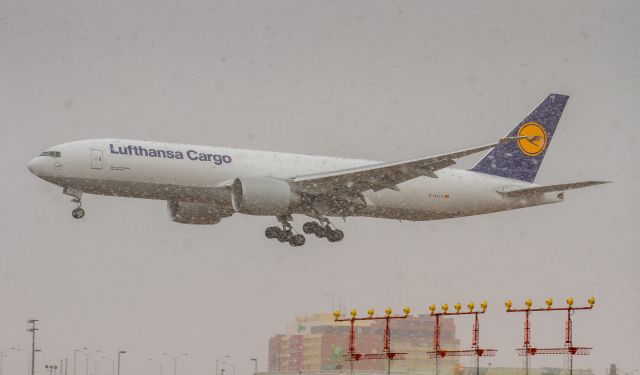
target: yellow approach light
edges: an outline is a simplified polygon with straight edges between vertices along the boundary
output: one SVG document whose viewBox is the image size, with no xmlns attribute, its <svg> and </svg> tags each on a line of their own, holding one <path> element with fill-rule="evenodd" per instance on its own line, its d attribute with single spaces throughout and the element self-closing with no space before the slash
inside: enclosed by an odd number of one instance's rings
<svg viewBox="0 0 640 375">
<path fill-rule="evenodd" d="M 371 317 L 373 316 L 375 312 L 373 308 L 370 308 L 367 312 L 370 318 Z"/>
<path fill-rule="evenodd" d="M 335 318 L 336 319 L 340 318 L 341 314 L 340 311 L 336 310 L 333 314 Z"/>
<path fill-rule="evenodd" d="M 591 307 L 595 304 L 596 300 L 594 296 L 593 296 L 589 298 L 588 301 L 588 302 Z"/>
<path fill-rule="evenodd" d="M 532 304 L 533 304 L 531 299 L 527 299 L 525 302 L 525 306 L 526 305 L 528 310 L 530 310 L 532 306 Z"/>
<path fill-rule="evenodd" d="M 444 313 L 447 313 L 448 308 L 448 304 L 443 304 L 442 307 L 442 311 L 443 309 Z"/>
<path fill-rule="evenodd" d="M 548 298 L 545 302 L 546 302 L 547 308 L 551 308 L 553 304 L 553 300 L 552 298 Z"/>
<path fill-rule="evenodd" d="M 472 312 L 473 312 L 475 306 L 473 302 L 470 302 L 468 305 L 469 311 Z"/>
<path fill-rule="evenodd" d="M 507 300 L 505 303 L 506 310 L 508 311 L 510 310 L 512 306 L 512 302 L 511 300 Z"/>
<path fill-rule="evenodd" d="M 436 308 L 435 304 L 431 304 L 429 307 L 429 311 L 430 310 L 432 314 L 435 313 Z"/>
<path fill-rule="evenodd" d="M 574 299 L 571 297 L 566 300 L 568 301 L 566 301 L 568 306 L 572 306 L 573 305 Z"/>
<path fill-rule="evenodd" d="M 392 314 L 392 309 L 389 307 L 388 306 L 385 310 L 386 315 L 389 316 Z"/>
<path fill-rule="evenodd" d="M 357 315 L 357 311 L 356 309 L 352 309 L 351 312 L 351 316 L 355 318 Z"/>
<path fill-rule="evenodd" d="M 486 300 L 482 302 L 481 305 L 482 311 L 485 312 L 488 306 L 488 304 Z"/>
<path fill-rule="evenodd" d="M 403 311 L 404 311 L 405 315 L 407 316 L 409 315 L 411 311 L 409 307 L 407 307 L 409 306 L 405 307 Z"/>
<path fill-rule="evenodd" d="M 460 303 L 456 303 L 454 306 L 455 309 L 458 314 L 461 308 L 461 304 Z"/>
</svg>

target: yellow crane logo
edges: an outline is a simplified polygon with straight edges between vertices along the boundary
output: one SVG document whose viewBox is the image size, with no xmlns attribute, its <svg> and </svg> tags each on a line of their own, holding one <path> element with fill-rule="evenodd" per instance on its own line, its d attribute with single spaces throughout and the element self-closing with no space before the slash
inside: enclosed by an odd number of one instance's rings
<svg viewBox="0 0 640 375">
<path fill-rule="evenodd" d="M 518 140 L 519 147 L 523 153 L 529 156 L 536 156 L 542 153 L 545 149 L 547 142 L 547 136 L 545 130 L 539 123 L 533 122 L 529 122 L 522 125 L 518 133 L 518 137 L 527 137 Z"/>
</svg>

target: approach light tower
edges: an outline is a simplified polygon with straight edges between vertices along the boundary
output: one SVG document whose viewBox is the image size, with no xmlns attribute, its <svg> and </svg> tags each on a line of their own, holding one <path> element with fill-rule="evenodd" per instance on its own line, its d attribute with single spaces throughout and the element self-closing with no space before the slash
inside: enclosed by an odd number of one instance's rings
<svg viewBox="0 0 640 375">
<path fill-rule="evenodd" d="M 177 375 L 177 367 L 178 359 L 189 355 L 188 353 L 184 353 L 176 355 L 175 355 L 171 353 L 163 353 L 163 356 L 167 356 L 173 359 L 174 363 L 174 375 Z"/>
<path fill-rule="evenodd" d="M 569 356 L 570 368 L 570 375 L 573 375 L 573 355 L 589 355 L 592 349 L 589 347 L 575 347 L 573 344 L 572 332 L 573 330 L 571 317 L 576 310 L 591 310 L 595 303 L 595 297 L 591 296 L 587 301 L 590 306 L 574 307 L 574 299 L 569 297 L 566 301 L 568 307 L 563 307 L 553 308 L 553 299 L 549 297 L 546 301 L 547 308 L 532 308 L 533 303 L 530 298 L 525 301 L 525 308 L 519 309 L 512 309 L 512 301 L 508 299 L 505 303 L 507 313 L 516 312 L 525 312 L 524 337 L 524 343 L 522 348 L 516 349 L 520 356 L 525 356 L 526 375 L 529 375 L 529 357 L 538 354 L 546 354 L 550 355 L 561 354 L 566 354 Z M 531 346 L 531 333 L 530 316 L 531 312 L 543 312 L 546 311 L 567 311 L 567 319 L 565 333 L 565 340 L 564 347 L 560 348 L 536 348 Z"/>
<path fill-rule="evenodd" d="M 390 347 L 391 332 L 390 331 L 390 321 L 393 319 L 406 319 L 409 315 L 411 310 L 408 306 L 403 309 L 404 315 L 392 315 L 392 308 L 385 308 L 385 316 L 374 316 L 375 312 L 373 308 L 367 311 L 368 317 L 357 317 L 357 310 L 354 309 L 350 311 L 351 318 L 341 318 L 341 313 L 337 309 L 334 313 L 335 322 L 341 322 L 350 321 L 349 347 L 348 356 L 350 360 L 350 373 L 353 374 L 353 362 L 361 360 L 382 359 L 386 358 L 388 363 L 387 368 L 387 374 L 390 374 L 391 364 L 391 360 L 396 360 L 405 359 L 407 353 L 391 352 Z M 384 345 L 382 353 L 367 353 L 365 354 L 356 352 L 355 343 L 356 336 L 355 331 L 355 321 L 360 320 L 385 320 Z"/>
<path fill-rule="evenodd" d="M 448 304 L 442 304 L 442 312 L 437 313 L 435 304 L 429 305 L 430 315 L 435 317 L 434 341 L 434 350 L 426 353 L 431 357 L 435 359 L 436 374 L 439 374 L 439 366 L 438 359 L 447 356 L 476 356 L 476 375 L 479 375 L 479 359 L 483 356 L 495 356 L 497 350 L 491 349 L 480 348 L 479 343 L 479 320 L 478 315 L 485 313 L 488 305 L 486 301 L 481 302 L 481 311 L 474 311 L 475 305 L 472 301 L 467 306 L 470 311 L 462 312 L 460 311 L 462 307 L 459 302 L 454 305 L 455 312 L 448 312 Z M 440 347 L 440 316 L 455 316 L 458 315 L 474 315 L 474 322 L 471 349 L 465 350 L 442 350 Z"/>
</svg>

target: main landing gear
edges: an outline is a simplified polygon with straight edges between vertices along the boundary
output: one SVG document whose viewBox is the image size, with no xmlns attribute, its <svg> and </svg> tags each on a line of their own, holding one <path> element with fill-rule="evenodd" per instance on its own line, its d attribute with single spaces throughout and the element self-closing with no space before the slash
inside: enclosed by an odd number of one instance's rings
<svg viewBox="0 0 640 375">
<path fill-rule="evenodd" d="M 291 246 L 296 247 L 304 245 L 306 240 L 304 236 L 296 232 L 288 221 L 293 219 L 289 216 L 277 216 L 278 221 L 281 223 L 282 227 L 274 226 L 266 228 L 265 232 L 265 236 L 270 239 L 276 239 L 281 243 L 288 242 Z"/>
<path fill-rule="evenodd" d="M 315 234 L 319 238 L 326 238 L 330 242 L 337 242 L 341 241 L 344 237 L 344 233 L 342 230 L 335 228 L 335 226 L 327 220 L 323 224 L 316 221 L 307 222 L 303 224 L 303 231 L 308 234 Z"/>
<path fill-rule="evenodd" d="M 81 201 L 82 191 L 74 188 L 67 187 L 62 190 L 64 194 L 72 196 L 74 198 L 70 201 L 77 204 L 76 208 L 72 210 L 72 217 L 76 219 L 82 219 L 85 215 L 85 211 L 81 207 Z"/>
<path fill-rule="evenodd" d="M 281 242 L 287 242 L 292 246 L 296 247 L 304 245 L 306 241 L 304 236 L 295 231 L 289 222 L 292 220 L 291 216 L 278 216 L 276 217 L 283 227 L 273 226 L 265 229 L 265 236 L 270 239 L 276 239 Z M 309 234 L 314 234 L 319 238 L 325 238 L 330 242 L 340 242 L 344 237 L 344 232 L 338 229 L 327 219 L 323 217 L 318 219 L 320 221 L 312 221 L 304 223 L 302 228 L 304 233 Z"/>
</svg>

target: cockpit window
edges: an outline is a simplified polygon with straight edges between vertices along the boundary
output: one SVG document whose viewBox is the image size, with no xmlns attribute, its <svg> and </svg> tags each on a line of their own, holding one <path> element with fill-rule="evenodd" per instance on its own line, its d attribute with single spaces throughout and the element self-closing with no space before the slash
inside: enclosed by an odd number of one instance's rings
<svg viewBox="0 0 640 375">
<path fill-rule="evenodd" d="M 47 156 L 55 158 L 57 158 L 61 157 L 61 153 L 58 151 L 45 151 L 41 153 L 40 156 Z"/>
</svg>

